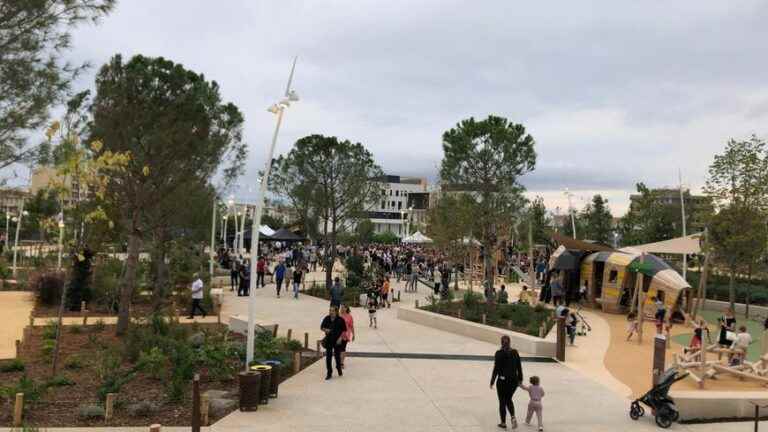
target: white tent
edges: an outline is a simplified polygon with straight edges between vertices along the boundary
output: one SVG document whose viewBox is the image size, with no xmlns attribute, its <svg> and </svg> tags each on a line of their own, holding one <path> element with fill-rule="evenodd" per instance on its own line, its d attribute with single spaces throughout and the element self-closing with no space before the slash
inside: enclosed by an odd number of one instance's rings
<svg viewBox="0 0 768 432">
<path fill-rule="evenodd" d="M 418 244 L 432 243 L 432 239 L 431 239 L 418 231 L 410 236 L 409 236 L 402 240 L 403 243 Z"/>
<path fill-rule="evenodd" d="M 271 229 L 269 226 L 265 225 L 261 225 L 259 229 L 259 233 L 262 235 L 268 236 L 272 236 L 275 232 L 275 230 Z"/>
<path fill-rule="evenodd" d="M 701 254 L 701 248 L 700 241 L 702 234 L 700 233 L 690 235 L 673 239 L 643 245 L 633 246 L 621 249 L 622 251 L 639 253 L 642 252 L 658 254 Z"/>
</svg>

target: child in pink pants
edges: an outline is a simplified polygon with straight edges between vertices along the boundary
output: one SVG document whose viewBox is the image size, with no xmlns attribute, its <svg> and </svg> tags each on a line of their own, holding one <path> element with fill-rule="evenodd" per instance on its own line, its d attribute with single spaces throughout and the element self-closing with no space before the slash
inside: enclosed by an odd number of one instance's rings
<svg viewBox="0 0 768 432">
<path fill-rule="evenodd" d="M 542 398 L 544 397 L 545 393 L 543 389 L 540 385 L 540 380 L 538 376 L 530 376 L 530 385 L 527 386 L 523 384 L 521 387 L 529 393 L 530 399 L 527 413 L 525 421 L 525 425 L 530 425 L 533 414 L 536 413 L 537 417 L 539 431 L 543 431 L 542 408 Z"/>
</svg>

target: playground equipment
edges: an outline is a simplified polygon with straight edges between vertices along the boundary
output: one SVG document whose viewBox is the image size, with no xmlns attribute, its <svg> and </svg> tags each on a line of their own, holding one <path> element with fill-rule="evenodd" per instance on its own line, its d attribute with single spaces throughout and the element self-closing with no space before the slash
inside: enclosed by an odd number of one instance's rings
<svg viewBox="0 0 768 432">
<path fill-rule="evenodd" d="M 743 351 L 720 347 L 716 344 L 712 344 L 703 349 L 691 350 L 684 348 L 682 353 L 676 353 L 673 360 L 673 368 L 687 372 L 689 378 L 696 382 L 697 386 L 703 390 L 706 380 L 716 380 L 721 375 L 730 375 L 736 377 L 740 380 L 748 380 L 768 386 L 768 354 L 764 355 L 756 362 L 750 362 L 740 357 L 745 354 Z M 717 354 L 717 358 L 708 359 L 708 354 Z M 737 361 L 731 362 L 734 357 Z"/>
</svg>

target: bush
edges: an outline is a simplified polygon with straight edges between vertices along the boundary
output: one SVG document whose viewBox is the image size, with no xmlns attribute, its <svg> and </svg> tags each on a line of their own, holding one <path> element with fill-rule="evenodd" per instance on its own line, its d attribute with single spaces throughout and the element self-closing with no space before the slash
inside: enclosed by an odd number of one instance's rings
<svg viewBox="0 0 768 432">
<path fill-rule="evenodd" d="M 105 307 L 107 310 L 116 311 L 119 297 L 119 279 L 122 272 L 122 261 L 115 258 L 108 258 L 96 266 L 96 270 L 93 275 L 92 296 L 92 302 Z"/>
<path fill-rule="evenodd" d="M 38 301 L 42 304 L 48 306 L 54 306 L 60 304 L 62 292 L 64 285 L 64 274 L 60 272 L 47 271 L 49 272 L 36 272 L 31 275 L 29 281 L 29 285 L 36 294 Z"/>
<path fill-rule="evenodd" d="M 97 320 L 94 325 L 94 331 L 98 332 L 102 332 L 105 330 L 106 326 L 106 325 L 103 319 L 101 319 L 101 318 Z"/>
<path fill-rule="evenodd" d="M 25 402 L 30 402 L 30 403 L 38 401 L 45 391 L 46 390 L 46 386 L 31 379 L 24 375 L 19 380 L 17 384 L 6 387 L 0 387 L 0 395 L 10 400 L 18 393 L 24 393 Z"/>
<path fill-rule="evenodd" d="M 69 329 L 70 333 L 75 334 L 80 334 L 82 331 L 82 327 L 79 325 L 75 324 L 70 326 L 69 325 Z"/>
<path fill-rule="evenodd" d="M 257 333 L 254 347 L 258 357 L 266 360 L 278 358 L 281 352 L 279 344 L 269 331 L 264 331 Z"/>
<path fill-rule="evenodd" d="M 45 340 L 55 340 L 57 335 L 58 327 L 58 323 L 53 320 L 49 320 L 43 328 L 43 332 L 42 337 Z"/>
<path fill-rule="evenodd" d="M 73 370 L 81 369 L 83 366 L 83 362 L 80 357 L 79 355 L 72 355 L 65 361 L 64 366 L 66 369 Z"/>
<path fill-rule="evenodd" d="M 61 375 L 57 375 L 49 380 L 46 384 L 47 387 L 55 387 L 70 386 L 75 384 L 73 381 L 66 377 Z"/>
<path fill-rule="evenodd" d="M 463 297 L 463 303 L 465 308 L 470 309 L 475 309 L 480 305 L 482 300 L 482 296 L 478 293 L 470 291 L 466 291 Z"/>
<path fill-rule="evenodd" d="M 14 359 L 9 362 L 0 365 L 0 372 L 6 373 L 11 372 L 23 372 L 25 369 L 25 365 L 20 359 Z"/>
<path fill-rule="evenodd" d="M 303 346 L 301 342 L 297 340 L 293 339 L 289 340 L 286 339 L 285 341 L 281 343 L 281 349 L 285 351 L 288 351 L 293 352 L 302 350 Z"/>
<path fill-rule="evenodd" d="M 47 339 L 42 341 L 41 348 L 41 353 L 44 357 L 48 358 L 52 355 L 55 348 L 55 340 L 54 340 Z"/>
<path fill-rule="evenodd" d="M 142 352 L 139 357 L 137 368 L 147 374 L 154 379 L 159 380 L 165 376 L 168 366 L 168 359 L 158 347 L 154 347 L 148 352 Z"/>
</svg>

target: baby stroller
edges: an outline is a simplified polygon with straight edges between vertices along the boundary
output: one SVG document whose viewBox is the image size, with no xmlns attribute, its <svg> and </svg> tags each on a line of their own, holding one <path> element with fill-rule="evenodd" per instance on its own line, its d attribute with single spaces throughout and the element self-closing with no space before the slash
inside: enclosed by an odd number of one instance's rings
<svg viewBox="0 0 768 432">
<path fill-rule="evenodd" d="M 646 405 L 651 408 L 652 412 L 655 416 L 655 421 L 658 426 L 662 428 L 669 428 L 674 421 L 678 421 L 679 413 L 674 402 L 668 394 L 670 388 L 674 383 L 683 379 L 689 374 L 687 373 L 681 374 L 674 368 L 670 368 L 660 376 L 657 384 L 645 394 L 631 403 L 629 415 L 634 421 L 644 415 L 645 411 L 641 403 Z"/>
</svg>

